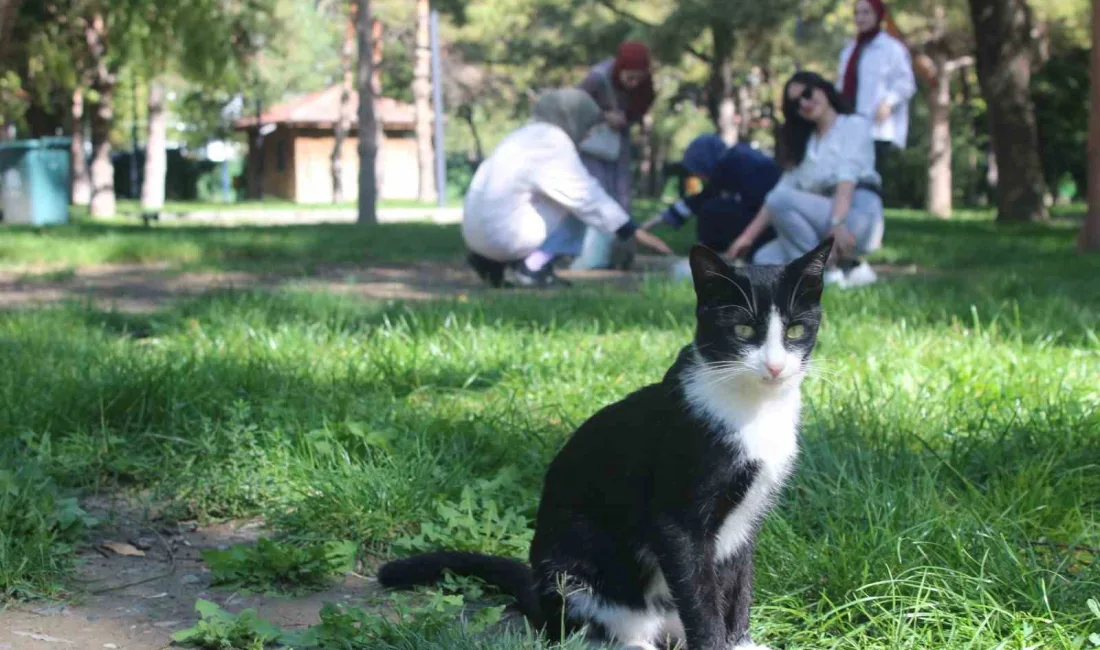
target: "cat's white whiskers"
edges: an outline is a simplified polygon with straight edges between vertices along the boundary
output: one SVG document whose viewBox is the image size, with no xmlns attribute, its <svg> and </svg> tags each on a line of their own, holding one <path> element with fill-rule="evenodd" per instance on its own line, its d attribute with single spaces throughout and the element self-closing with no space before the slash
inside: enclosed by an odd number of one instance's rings
<svg viewBox="0 0 1100 650">
<path fill-rule="evenodd" d="M 756 316 L 753 312 L 741 305 L 729 305 L 722 307 L 716 308 L 715 311 L 722 311 L 730 309 L 735 309 L 743 311 L 751 317 Z"/>
<path fill-rule="evenodd" d="M 722 278 L 739 290 L 745 299 L 747 304 L 751 304 L 752 311 L 749 313 L 753 316 L 757 311 L 755 297 L 755 293 L 753 290 L 751 298 L 737 282 L 728 276 L 712 271 L 708 271 L 708 274 Z"/>
</svg>

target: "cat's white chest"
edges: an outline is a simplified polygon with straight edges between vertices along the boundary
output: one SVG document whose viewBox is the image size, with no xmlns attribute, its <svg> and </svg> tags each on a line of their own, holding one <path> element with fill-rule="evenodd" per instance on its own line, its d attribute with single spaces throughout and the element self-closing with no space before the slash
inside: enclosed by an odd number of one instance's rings
<svg viewBox="0 0 1100 650">
<path fill-rule="evenodd" d="M 737 553 L 747 544 L 760 521 L 767 512 L 790 472 L 797 453 L 797 432 L 798 410 L 796 405 L 792 412 L 785 409 L 769 410 L 743 425 L 734 437 L 746 456 L 746 460 L 756 462 L 758 470 L 742 501 L 727 514 L 716 535 L 716 554 L 719 559 L 724 559 Z"/>
<path fill-rule="evenodd" d="M 736 432 L 730 434 L 730 442 L 739 444 L 748 459 L 759 463 L 762 470 L 767 471 L 781 478 L 785 476 L 797 453 L 797 434 L 800 411 L 800 401 L 798 392 L 759 409 L 741 423 L 731 422 L 730 429 L 736 426 Z"/>
<path fill-rule="evenodd" d="M 745 461 L 757 465 L 756 474 L 742 501 L 727 514 L 716 534 L 716 550 L 719 560 L 736 554 L 747 544 L 753 532 L 791 471 L 797 454 L 797 433 L 801 404 L 800 395 L 797 390 L 770 399 L 760 400 L 712 385 L 688 383 L 685 394 L 691 404 L 724 433 L 724 441 L 739 452 Z"/>
</svg>

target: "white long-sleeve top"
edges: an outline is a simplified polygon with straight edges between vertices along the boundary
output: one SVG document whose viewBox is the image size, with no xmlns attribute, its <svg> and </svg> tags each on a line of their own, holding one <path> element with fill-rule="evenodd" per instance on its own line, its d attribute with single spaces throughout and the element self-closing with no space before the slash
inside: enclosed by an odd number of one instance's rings
<svg viewBox="0 0 1100 650">
<path fill-rule="evenodd" d="M 533 122 L 508 135 L 477 170 L 465 197 L 462 227 L 463 236 L 469 249 L 493 260 L 504 262 L 522 259 L 538 248 L 570 212 L 583 222 L 606 232 L 613 233 L 632 223 L 629 215 L 601 187 L 585 168 L 573 142 L 563 129 L 547 123 Z"/>
<path fill-rule="evenodd" d="M 854 114 L 846 115 L 838 115 L 832 127 L 820 138 L 815 131 L 809 138 L 805 155 L 800 164 L 782 175 L 775 189 L 788 188 L 823 195 L 830 195 L 837 184 L 844 181 L 860 184 L 881 185 L 881 178 L 875 170 L 875 151 L 869 120 L 862 116 Z"/>
<path fill-rule="evenodd" d="M 891 142 L 900 148 L 906 147 L 909 125 L 909 103 L 916 91 L 916 84 L 909 52 L 903 42 L 882 31 L 867 44 L 861 54 L 858 67 L 855 111 L 873 121 L 872 135 L 874 140 Z M 842 87 L 844 75 L 856 44 L 854 40 L 847 43 L 840 55 L 837 81 L 838 89 Z M 884 100 L 894 107 L 889 118 L 880 122 L 875 122 L 875 111 Z"/>
</svg>

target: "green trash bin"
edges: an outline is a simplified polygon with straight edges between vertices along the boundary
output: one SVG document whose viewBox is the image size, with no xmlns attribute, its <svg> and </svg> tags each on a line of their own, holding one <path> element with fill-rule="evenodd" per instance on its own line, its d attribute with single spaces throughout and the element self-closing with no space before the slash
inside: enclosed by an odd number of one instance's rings
<svg viewBox="0 0 1100 650">
<path fill-rule="evenodd" d="M 70 191 L 70 138 L 51 137 L 31 140 L 0 142 L 0 213 L 3 224 L 49 225 L 67 223 L 69 215 Z"/>
</svg>

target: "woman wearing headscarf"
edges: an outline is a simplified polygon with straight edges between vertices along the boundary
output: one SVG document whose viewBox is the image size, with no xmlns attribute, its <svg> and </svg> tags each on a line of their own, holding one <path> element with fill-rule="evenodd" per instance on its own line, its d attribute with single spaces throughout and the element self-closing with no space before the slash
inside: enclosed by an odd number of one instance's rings
<svg viewBox="0 0 1100 650">
<path fill-rule="evenodd" d="M 854 19 L 858 35 L 844 47 L 840 55 L 837 82 L 838 89 L 856 112 L 872 121 L 872 135 L 875 142 L 876 168 L 881 175 L 884 163 L 898 150 L 905 149 L 909 126 L 909 103 L 917 89 L 910 55 L 904 43 L 889 31 L 900 34 L 889 19 L 888 11 L 882 0 L 856 0 L 854 7 Z"/>
<path fill-rule="evenodd" d="M 577 146 L 604 118 L 598 106 L 588 94 L 574 88 L 544 93 L 535 104 L 531 122 L 508 135 L 478 169 L 465 196 L 462 233 L 470 253 L 467 260 L 483 280 L 496 288 L 506 283 L 522 286 L 545 286 L 568 283 L 556 276 L 550 263 L 559 254 L 578 255 L 583 240 L 585 224 L 625 240 L 635 240 L 662 254 L 672 253 L 660 238 L 639 230 L 623 207 L 608 195 L 581 162 Z"/>
<path fill-rule="evenodd" d="M 652 65 L 650 49 L 639 41 L 626 41 L 621 44 L 615 57 L 596 64 L 579 86 L 596 101 L 604 115 L 607 125 L 618 138 L 617 152 L 612 148 L 611 155 L 594 147 L 582 146 L 582 159 L 586 167 L 598 180 L 603 188 L 628 212 L 631 208 L 633 175 L 631 170 L 632 158 L 630 131 L 634 125 L 640 124 L 654 103 L 656 96 L 651 70 Z M 597 268 L 611 266 L 611 239 L 595 229 L 589 227 L 582 256 L 574 262 L 573 268 Z"/>
<path fill-rule="evenodd" d="M 729 148 L 717 134 L 705 134 L 694 139 L 686 149 L 678 166 L 681 174 L 680 200 L 641 226 L 646 231 L 662 223 L 678 229 L 692 217 L 696 218 L 697 242 L 719 252 L 724 252 L 745 229 L 763 205 L 766 196 L 779 180 L 781 173 L 780 168 L 771 157 L 743 142 Z M 750 254 L 773 238 L 775 233 L 769 228 L 751 245 Z"/>
</svg>

